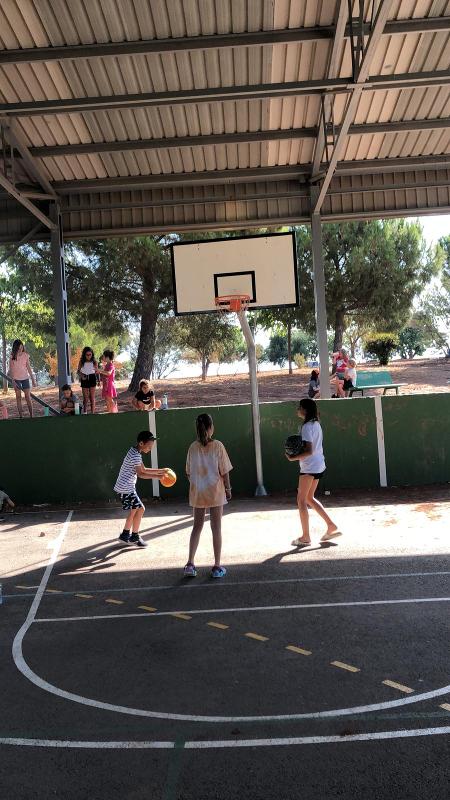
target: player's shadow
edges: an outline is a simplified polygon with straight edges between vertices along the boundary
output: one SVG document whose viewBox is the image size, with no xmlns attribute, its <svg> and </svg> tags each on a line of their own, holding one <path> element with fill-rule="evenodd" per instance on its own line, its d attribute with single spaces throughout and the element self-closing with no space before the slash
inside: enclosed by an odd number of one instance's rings
<svg viewBox="0 0 450 800">
<path fill-rule="evenodd" d="M 333 542 L 322 542 L 319 546 L 293 547 L 286 551 L 280 552 L 261 562 L 263 564 L 277 564 L 281 562 L 284 557 L 292 555 L 299 555 L 303 553 L 307 554 L 312 552 L 325 550 L 337 546 L 337 543 Z"/>
</svg>

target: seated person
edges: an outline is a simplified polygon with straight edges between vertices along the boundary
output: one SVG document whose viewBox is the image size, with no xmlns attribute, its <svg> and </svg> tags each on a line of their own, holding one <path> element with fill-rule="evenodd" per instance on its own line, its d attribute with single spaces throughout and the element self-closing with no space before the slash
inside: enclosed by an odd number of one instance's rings
<svg viewBox="0 0 450 800">
<path fill-rule="evenodd" d="M 60 405 L 60 409 L 63 416 L 75 415 L 75 404 L 80 404 L 77 396 L 72 390 L 71 386 L 67 384 L 64 384 L 61 390 Z"/>
<path fill-rule="evenodd" d="M 149 381 L 144 379 L 139 382 L 139 389 L 132 401 L 133 406 L 137 410 L 150 411 L 159 407 L 158 403 L 155 399 L 154 392 Z"/>
<path fill-rule="evenodd" d="M 6 491 L 0 486 L 0 512 L 4 510 L 6 506 L 12 512 L 15 507 L 15 504 L 8 495 Z"/>
<path fill-rule="evenodd" d="M 333 359 L 332 372 L 334 380 L 335 393 L 331 396 L 335 397 L 344 396 L 339 393 L 339 386 L 341 381 L 343 383 L 345 371 L 348 365 L 348 354 L 344 347 L 340 349 L 340 350 L 332 354 Z"/>
<path fill-rule="evenodd" d="M 319 369 L 313 369 L 311 373 L 310 378 L 308 390 L 308 397 L 312 399 L 320 398 L 320 386 Z"/>
<path fill-rule="evenodd" d="M 342 397 L 340 398 L 348 397 L 350 390 L 356 387 L 356 360 L 350 357 L 347 367 L 345 371 L 343 380 L 336 380 L 336 391 L 337 397 Z"/>
</svg>

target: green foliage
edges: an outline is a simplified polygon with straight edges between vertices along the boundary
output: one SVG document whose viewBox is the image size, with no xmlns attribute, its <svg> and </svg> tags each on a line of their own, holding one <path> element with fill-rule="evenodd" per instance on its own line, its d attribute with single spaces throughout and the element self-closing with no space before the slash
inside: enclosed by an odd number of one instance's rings
<svg viewBox="0 0 450 800">
<path fill-rule="evenodd" d="M 265 356 L 266 360 L 281 367 L 285 365 L 288 360 L 288 340 L 287 335 L 280 333 L 274 333 L 270 338 L 269 343 L 265 351 Z M 292 337 L 292 355 L 294 359 L 298 355 L 302 355 L 305 359 L 315 355 L 317 351 L 314 338 L 302 331 L 295 331 Z"/>
<path fill-rule="evenodd" d="M 378 358 L 380 365 L 387 365 L 392 354 L 394 352 L 399 349 L 399 339 L 395 334 L 389 333 L 377 333 L 371 335 L 366 342 L 365 349 L 367 355 Z"/>
<path fill-rule="evenodd" d="M 185 348 L 183 358 L 192 362 L 200 361 L 202 366 L 202 380 L 206 380 L 209 366 L 222 350 L 226 357 L 227 348 L 236 348 L 236 328 L 227 321 L 215 314 L 211 314 L 191 315 L 182 318 L 180 330 L 180 345 Z"/>
<path fill-rule="evenodd" d="M 399 336 L 400 354 L 403 359 L 412 359 L 417 355 L 422 355 L 426 347 L 426 345 L 423 332 L 417 327 L 407 326 L 400 331 Z"/>
<path fill-rule="evenodd" d="M 327 311 L 328 321 L 335 331 L 333 350 L 340 349 L 348 320 L 358 316 L 364 327 L 369 326 L 373 329 L 394 329 L 403 326 L 409 317 L 413 299 L 439 270 L 442 262 L 442 249 L 427 249 L 420 224 L 403 220 L 378 221 L 326 224 L 322 227 Z M 311 242 L 309 229 L 301 227 L 297 229 L 297 250 L 299 270 L 300 306 L 303 327 L 312 332 L 314 328 L 314 301 Z"/>
</svg>

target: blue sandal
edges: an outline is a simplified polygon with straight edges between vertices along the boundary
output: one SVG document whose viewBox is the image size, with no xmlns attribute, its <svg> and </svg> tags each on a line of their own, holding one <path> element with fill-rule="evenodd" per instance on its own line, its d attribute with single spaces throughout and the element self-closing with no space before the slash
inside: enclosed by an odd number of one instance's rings
<svg viewBox="0 0 450 800">
<path fill-rule="evenodd" d="M 212 568 L 211 574 L 211 578 L 212 578 L 216 579 L 225 577 L 225 576 L 227 572 L 226 568 L 221 566 L 216 566 Z"/>
</svg>

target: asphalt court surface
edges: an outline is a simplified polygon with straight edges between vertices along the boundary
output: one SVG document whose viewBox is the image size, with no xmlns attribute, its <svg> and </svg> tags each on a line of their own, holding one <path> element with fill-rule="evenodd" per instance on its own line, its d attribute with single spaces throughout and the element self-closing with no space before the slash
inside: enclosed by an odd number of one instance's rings
<svg viewBox="0 0 450 800">
<path fill-rule="evenodd" d="M 229 574 L 222 582 L 210 580 L 211 535 L 205 526 L 197 561 L 199 576 L 187 582 L 181 576 L 190 529 L 190 513 L 186 505 L 164 504 L 148 508 L 143 527 L 149 546 L 145 551 L 117 544 L 122 515 L 118 509 L 75 510 L 68 523 L 66 512 L 13 515 L 0 524 L 3 582 L 1 683 L 2 715 L 0 776 L 10 792 L 21 798 L 46 797 L 49 767 L 56 797 L 110 797 L 113 790 L 128 798 L 255 797 L 297 797 L 301 781 L 303 797 L 349 797 L 363 790 L 366 797 L 400 797 L 448 797 L 448 734 L 450 725 L 449 658 L 449 598 L 448 493 L 431 487 L 424 496 L 401 498 L 394 493 L 364 497 L 359 503 L 344 497 L 327 500 L 345 535 L 325 548 L 318 544 L 321 523 L 313 522 L 311 548 L 301 551 L 289 546 L 299 527 L 293 498 L 237 502 L 229 506 L 224 521 L 224 559 Z M 61 769 L 77 772 L 70 787 L 61 779 Z M 29 767 L 25 781 L 22 774 L 24 756 Z M 392 762 L 394 749 L 399 759 L 396 770 Z"/>
</svg>

